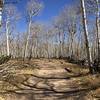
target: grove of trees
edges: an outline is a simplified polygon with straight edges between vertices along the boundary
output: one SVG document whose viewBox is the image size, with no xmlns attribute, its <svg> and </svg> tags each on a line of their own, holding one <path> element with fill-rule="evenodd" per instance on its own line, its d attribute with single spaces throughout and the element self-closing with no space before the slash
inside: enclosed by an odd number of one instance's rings
<svg viewBox="0 0 100 100">
<path fill-rule="evenodd" d="M 11 4 L 4 5 L 3 10 L 3 15 L 2 26 L 0 29 L 0 55 L 11 55 L 13 59 L 14 58 L 23 58 L 23 59 L 27 58 L 31 59 L 32 58 L 63 58 L 72 59 L 76 61 L 80 61 L 84 60 L 88 62 L 90 72 L 92 73 L 92 65 L 96 63 L 98 67 L 100 60 L 100 10 L 100 0 L 77 0 L 78 3 L 77 3 L 73 5 L 65 5 L 61 10 L 57 16 L 54 16 L 50 25 L 44 24 L 34 19 L 41 13 L 45 6 L 44 3 L 37 0 L 28 0 L 25 11 L 25 13 L 23 16 L 21 13 L 17 8 L 15 5 Z M 23 18 L 27 19 L 26 20 L 27 28 L 25 32 L 23 33 L 19 32 L 16 28 L 16 24 Z"/>
</svg>

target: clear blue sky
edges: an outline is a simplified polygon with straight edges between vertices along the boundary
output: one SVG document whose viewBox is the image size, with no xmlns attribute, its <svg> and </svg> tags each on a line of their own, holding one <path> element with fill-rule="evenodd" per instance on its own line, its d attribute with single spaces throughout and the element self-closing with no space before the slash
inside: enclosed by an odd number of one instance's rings
<svg viewBox="0 0 100 100">
<path fill-rule="evenodd" d="M 44 8 L 39 16 L 36 17 L 35 20 L 38 21 L 45 23 L 50 23 L 51 22 L 53 17 L 58 15 L 61 9 L 66 5 L 75 4 L 73 3 L 77 0 L 39 0 L 42 1 L 44 4 Z M 25 12 L 25 8 L 28 0 L 22 0 L 18 3 L 20 4 L 17 4 L 18 9 L 23 15 Z M 20 31 L 25 31 L 26 27 L 26 21 L 24 17 L 22 20 L 21 18 L 21 20 L 17 26 Z"/>
</svg>

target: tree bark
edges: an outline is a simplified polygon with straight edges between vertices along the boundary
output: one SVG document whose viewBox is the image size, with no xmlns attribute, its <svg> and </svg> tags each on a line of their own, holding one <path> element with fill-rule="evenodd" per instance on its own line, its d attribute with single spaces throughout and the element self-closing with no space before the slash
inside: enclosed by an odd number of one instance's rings
<svg viewBox="0 0 100 100">
<path fill-rule="evenodd" d="M 96 0 L 96 7 L 97 5 L 96 9 L 97 7 L 96 16 L 96 23 L 97 35 L 97 47 L 98 57 L 98 61 L 100 61 L 100 22 L 99 24 L 100 19 L 99 18 L 100 14 L 98 13 L 100 13 L 99 6 L 99 2 L 100 1 Z"/>
<path fill-rule="evenodd" d="M 1 0 L 0 1 L 0 28 L 2 24 L 2 15 L 3 3 L 5 1 Z"/>
<path fill-rule="evenodd" d="M 92 73 L 93 72 L 92 69 L 91 64 L 92 62 L 91 51 L 89 47 L 89 42 L 88 35 L 88 31 L 87 24 L 86 15 L 85 2 L 84 0 L 81 0 L 82 13 L 83 25 L 84 32 L 85 42 L 86 50 L 88 63 L 89 68 L 89 72 Z"/>
<path fill-rule="evenodd" d="M 7 50 L 7 56 L 11 55 L 10 54 L 10 50 L 9 41 L 9 18 L 7 18 L 6 25 L 6 38 Z"/>
<path fill-rule="evenodd" d="M 27 35 L 28 33 L 27 38 L 25 48 L 25 58 L 29 57 L 28 56 L 28 48 L 30 35 L 31 29 L 31 22 L 32 24 L 31 20 L 31 16 L 30 19 L 28 27 L 28 31 Z"/>
</svg>

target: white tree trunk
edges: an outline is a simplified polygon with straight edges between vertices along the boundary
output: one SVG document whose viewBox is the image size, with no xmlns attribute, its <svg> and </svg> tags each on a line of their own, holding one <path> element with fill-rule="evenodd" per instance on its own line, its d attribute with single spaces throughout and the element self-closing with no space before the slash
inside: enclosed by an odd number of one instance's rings
<svg viewBox="0 0 100 100">
<path fill-rule="evenodd" d="M 0 28 L 2 24 L 2 8 L 0 6 Z"/>
<path fill-rule="evenodd" d="M 28 51 L 29 41 L 31 29 L 31 20 L 30 20 L 28 28 L 28 33 L 26 42 L 25 51 L 25 58 L 29 57 L 28 56 Z"/>
<path fill-rule="evenodd" d="M 90 73 L 92 73 L 91 62 L 92 62 L 91 51 L 89 45 L 88 31 L 87 23 L 86 16 L 85 2 L 84 0 L 81 0 L 82 13 L 83 23 L 84 33 L 85 39 L 85 43 L 87 56 L 88 63 L 89 67 Z"/>
<path fill-rule="evenodd" d="M 11 55 L 10 54 L 10 50 L 9 41 L 9 18 L 7 18 L 6 25 L 6 38 L 7 50 L 7 56 Z"/>
<path fill-rule="evenodd" d="M 100 13 L 99 4 L 99 0 L 96 0 L 96 7 L 97 5 L 96 9 L 97 7 L 96 16 L 96 22 L 97 34 L 97 48 L 98 50 L 97 49 L 98 55 L 98 59 L 100 62 L 100 19 L 99 18 L 100 14 L 98 13 Z"/>
<path fill-rule="evenodd" d="M 2 24 L 2 12 L 4 1 L 5 0 L 0 0 L 0 28 Z"/>
</svg>

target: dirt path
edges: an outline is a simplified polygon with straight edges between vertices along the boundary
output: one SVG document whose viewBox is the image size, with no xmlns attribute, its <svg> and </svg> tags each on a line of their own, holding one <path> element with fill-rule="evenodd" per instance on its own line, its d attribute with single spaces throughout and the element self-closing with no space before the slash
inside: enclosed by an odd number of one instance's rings
<svg viewBox="0 0 100 100">
<path fill-rule="evenodd" d="M 0 75 L 0 100 L 100 100 L 100 75 L 89 75 L 88 73 L 88 69 L 83 67 L 84 66 L 80 66 L 73 64 L 68 63 L 63 60 L 56 60 L 38 59 L 40 60 L 35 59 L 29 62 L 25 61 L 26 62 L 18 61 L 11 61 L 6 64 L 0 66 L 0 69 L 2 69 L 6 66 L 6 70 L 2 73 Z"/>
</svg>

